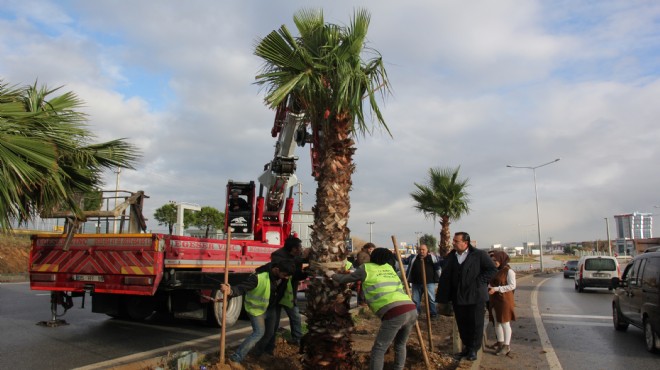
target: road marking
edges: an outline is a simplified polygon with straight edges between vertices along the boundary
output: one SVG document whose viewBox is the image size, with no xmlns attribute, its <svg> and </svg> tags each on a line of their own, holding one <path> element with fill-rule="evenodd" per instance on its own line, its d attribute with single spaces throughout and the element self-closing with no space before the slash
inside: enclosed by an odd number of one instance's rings
<svg viewBox="0 0 660 370">
<path fill-rule="evenodd" d="M 589 322 L 567 321 L 553 320 L 544 320 L 544 323 L 547 324 L 565 325 L 574 326 L 590 326 L 609 327 L 613 325 L 611 323 Z"/>
<path fill-rule="evenodd" d="M 559 314 L 545 313 L 540 316 L 547 317 L 561 317 L 568 318 L 589 319 L 594 319 L 611 320 L 612 318 L 611 316 L 607 316 L 585 315 L 581 315 L 563 314 Z"/>
<path fill-rule="evenodd" d="M 541 342 L 542 347 L 545 352 L 547 361 L 550 369 L 554 369 L 559 370 L 563 369 L 553 348 L 544 327 L 538 307 L 538 290 L 550 278 L 546 278 L 539 283 L 534 289 L 531 294 L 531 308 Z"/>
</svg>

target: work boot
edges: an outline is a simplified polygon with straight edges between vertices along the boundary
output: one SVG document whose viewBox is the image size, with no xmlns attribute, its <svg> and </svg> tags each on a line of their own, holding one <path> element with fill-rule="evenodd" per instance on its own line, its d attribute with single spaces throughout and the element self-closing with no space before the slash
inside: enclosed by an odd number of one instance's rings
<svg viewBox="0 0 660 370">
<path fill-rule="evenodd" d="M 496 354 L 498 356 L 506 356 L 510 351 L 510 346 L 505 344 L 503 344 L 499 349 Z"/>
<path fill-rule="evenodd" d="M 477 356 L 477 352 L 473 350 L 470 350 L 466 358 L 467 358 L 468 361 L 476 361 L 478 357 Z"/>
<path fill-rule="evenodd" d="M 504 343 L 498 341 L 492 344 L 493 345 L 488 345 L 487 347 L 496 351 L 500 351 L 499 350 Z"/>
</svg>

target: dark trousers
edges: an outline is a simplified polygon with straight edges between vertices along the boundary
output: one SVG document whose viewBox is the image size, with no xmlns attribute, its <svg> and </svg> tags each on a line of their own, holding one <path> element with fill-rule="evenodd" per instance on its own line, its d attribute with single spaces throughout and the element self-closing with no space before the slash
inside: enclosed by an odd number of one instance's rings
<svg viewBox="0 0 660 370">
<path fill-rule="evenodd" d="M 481 302 L 471 305 L 460 305 L 454 304 L 453 306 L 455 319 L 459 330 L 460 337 L 465 347 L 469 350 L 477 351 L 481 348 L 483 339 L 484 323 L 485 302 Z"/>
</svg>

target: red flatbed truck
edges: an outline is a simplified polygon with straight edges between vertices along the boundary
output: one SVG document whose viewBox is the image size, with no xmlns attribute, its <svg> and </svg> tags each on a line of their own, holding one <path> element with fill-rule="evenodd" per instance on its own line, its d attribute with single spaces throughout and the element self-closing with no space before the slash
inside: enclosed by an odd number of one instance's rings
<svg viewBox="0 0 660 370">
<path fill-rule="evenodd" d="M 85 211 L 82 216 L 75 216 L 70 212 L 54 212 L 47 216 L 67 219 L 65 229 L 62 235 L 38 234 L 33 236 L 29 267 L 31 289 L 51 292 L 51 320 L 45 323 L 54 327 L 64 322 L 60 318 L 73 304 L 73 298 L 89 296 L 92 301 L 92 312 L 104 313 L 110 316 L 138 320 L 146 318 L 155 312 L 169 312 L 176 317 L 203 320 L 216 325 L 221 324 L 222 304 L 219 284 L 223 281 L 226 240 L 148 233 L 142 211 L 144 199 L 148 197 L 141 191 L 134 193 L 122 191 L 123 202 L 112 210 L 100 211 Z M 226 194 L 225 227 L 233 227 L 228 268 L 230 284 L 236 284 L 245 279 L 259 266 L 269 262 L 271 253 L 282 246 L 285 238 L 290 235 L 293 206 L 292 187 L 296 184 L 294 144 L 303 145 L 310 136 L 305 133 L 304 115 L 293 112 L 283 105 L 278 110 L 272 135 L 278 137 L 274 159 L 265 166 L 265 171 L 259 178 L 261 184 L 257 196 L 255 183 L 228 181 Z M 92 234 L 78 234 L 82 224 L 88 221 L 103 223 L 119 222 L 119 234 L 100 233 L 99 228 Z M 236 322 L 242 310 L 242 296 L 229 301 L 226 320 L 228 326 Z M 246 209 L 235 211 L 228 208 L 232 191 L 238 191 L 250 206 Z"/>
</svg>

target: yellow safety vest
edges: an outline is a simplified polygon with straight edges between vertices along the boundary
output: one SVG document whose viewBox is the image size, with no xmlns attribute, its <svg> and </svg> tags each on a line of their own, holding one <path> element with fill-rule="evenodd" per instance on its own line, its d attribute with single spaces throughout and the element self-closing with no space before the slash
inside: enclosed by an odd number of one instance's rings
<svg viewBox="0 0 660 370">
<path fill-rule="evenodd" d="M 289 278 L 287 283 L 287 287 L 286 288 L 283 296 L 279 302 L 279 304 L 286 307 L 291 308 L 293 307 L 293 302 L 294 294 L 292 284 L 292 280 L 293 279 Z"/>
<path fill-rule="evenodd" d="M 345 263 L 345 270 L 348 271 L 353 267 L 353 265 L 350 261 L 346 260 Z"/>
<path fill-rule="evenodd" d="M 366 277 L 362 285 L 366 302 L 372 311 L 376 313 L 385 306 L 394 302 L 404 301 L 408 301 L 412 302 L 408 295 L 404 292 L 401 280 L 392 267 L 388 264 L 379 265 L 374 263 L 365 263 Z"/>
<path fill-rule="evenodd" d="M 269 305 L 270 293 L 270 281 L 269 272 L 267 271 L 259 274 L 257 287 L 248 291 L 245 295 L 245 299 L 244 306 L 246 311 L 253 316 L 259 316 L 265 313 Z"/>
</svg>

